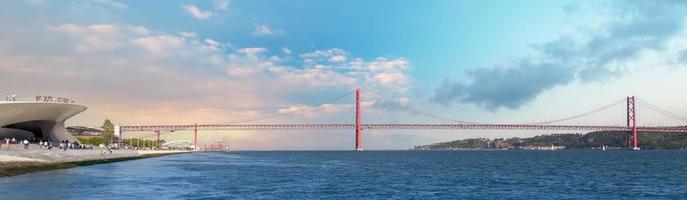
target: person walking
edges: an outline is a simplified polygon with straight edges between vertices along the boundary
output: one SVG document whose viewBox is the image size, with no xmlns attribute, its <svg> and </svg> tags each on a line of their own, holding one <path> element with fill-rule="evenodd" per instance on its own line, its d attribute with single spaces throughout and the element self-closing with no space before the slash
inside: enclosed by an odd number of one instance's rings
<svg viewBox="0 0 687 200">
<path fill-rule="evenodd" d="M 29 141 L 26 139 L 25 138 L 22 142 L 24 146 L 24 149 L 28 149 L 29 145 Z"/>
<path fill-rule="evenodd" d="M 16 101 L 16 93 L 13 93 L 12 96 L 12 101 Z"/>
</svg>

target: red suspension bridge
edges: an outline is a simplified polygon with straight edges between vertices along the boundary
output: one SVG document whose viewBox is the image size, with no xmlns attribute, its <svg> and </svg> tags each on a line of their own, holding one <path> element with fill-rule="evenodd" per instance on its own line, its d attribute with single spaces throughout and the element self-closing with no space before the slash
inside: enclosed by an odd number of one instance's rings
<svg viewBox="0 0 687 200">
<path fill-rule="evenodd" d="M 412 110 L 413 113 L 449 121 L 453 123 L 414 124 L 410 123 L 397 124 L 381 123 L 362 123 L 361 100 L 361 92 L 358 88 L 355 92 L 355 123 L 309 124 L 244 124 L 251 122 L 282 116 L 281 114 L 253 120 L 238 121 L 230 124 L 203 124 L 181 125 L 150 125 L 120 126 L 120 133 L 127 132 L 155 132 L 159 141 L 160 132 L 171 132 L 183 130 L 194 130 L 194 146 L 197 147 L 198 130 L 282 130 L 315 129 L 355 129 L 355 150 L 362 150 L 362 131 L 366 129 L 416 129 L 433 130 L 442 129 L 446 130 L 459 129 L 504 130 L 553 130 L 558 131 L 562 130 L 581 131 L 625 131 L 629 134 L 627 144 L 629 148 L 638 150 L 639 146 L 637 132 L 674 132 L 687 133 L 687 118 L 678 115 L 632 96 L 623 99 L 603 107 L 591 111 L 565 118 L 543 122 L 527 123 L 482 123 L 448 119 Z M 597 124 L 577 120 L 607 111 L 619 105 L 623 107 L 623 125 L 615 124 L 611 125 Z M 645 109 L 649 120 L 643 127 L 638 124 L 639 104 Z M 673 121 L 672 126 L 665 121 Z"/>
</svg>

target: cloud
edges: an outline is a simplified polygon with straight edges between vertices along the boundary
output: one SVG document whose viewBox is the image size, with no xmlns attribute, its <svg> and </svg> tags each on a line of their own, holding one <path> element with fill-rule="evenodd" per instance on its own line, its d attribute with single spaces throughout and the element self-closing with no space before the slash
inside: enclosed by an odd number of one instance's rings
<svg viewBox="0 0 687 200">
<path fill-rule="evenodd" d="M 399 84 L 404 84 L 407 82 L 407 78 L 405 74 L 404 73 L 396 72 L 392 72 L 388 73 L 380 73 L 374 76 L 374 79 L 378 81 L 379 83 L 384 85 Z"/>
<path fill-rule="evenodd" d="M 161 35 L 157 36 L 153 36 L 134 39 L 130 41 L 131 44 L 146 50 L 154 55 L 161 56 L 167 56 L 174 51 L 184 47 L 184 38 L 175 36 L 165 35 Z"/>
<path fill-rule="evenodd" d="M 300 57 L 303 58 L 307 65 L 308 64 L 314 64 L 322 62 L 329 62 L 331 63 L 342 62 L 346 61 L 348 56 L 348 52 L 342 50 L 337 48 L 331 48 L 333 49 L 321 50 L 317 50 L 312 52 L 301 54 Z"/>
<path fill-rule="evenodd" d="M 221 41 L 214 38 L 201 38 L 191 33 L 167 33 L 142 26 L 123 24 L 58 24 L 40 27 L 16 26 L 21 32 L 0 31 L 0 73 L 7 75 L 0 79 L 1 84 L 30 95 L 67 96 L 89 106 L 89 111 L 82 117 L 91 121 L 79 123 L 100 123 L 101 118 L 109 118 L 123 124 L 152 123 L 189 123 L 189 118 L 200 122 L 221 123 L 235 119 L 250 119 L 282 112 L 286 108 L 300 105 L 316 107 L 288 119 L 307 121 L 317 121 L 347 119 L 353 102 L 350 96 L 325 105 L 317 106 L 316 102 L 352 91 L 359 86 L 365 90 L 364 100 L 368 103 L 384 97 L 397 99 L 405 97 L 410 82 L 406 73 L 411 67 L 405 59 L 380 57 L 372 59 L 357 58 L 347 51 L 335 48 L 311 51 L 295 57 L 284 53 L 286 48 L 270 49 L 259 46 L 225 48 L 226 41 Z M 330 62 L 330 58 L 338 55 L 347 56 L 346 61 Z M 36 42 L 30 38 L 50 38 L 43 42 Z M 382 108 L 380 104 L 367 103 L 366 105 Z M 316 113 L 327 113 L 324 118 Z M 397 77 L 403 77 L 404 81 L 397 81 Z M 36 80 L 26 83 L 27 79 Z"/>
<path fill-rule="evenodd" d="M 287 54 L 291 54 L 292 52 L 290 49 L 283 47 L 282 50 L 283 53 Z"/>
<path fill-rule="evenodd" d="M 180 32 L 179 35 L 181 35 L 181 36 L 189 38 L 193 38 L 197 37 L 197 34 L 194 32 Z"/>
<path fill-rule="evenodd" d="M 46 0 L 25 0 L 26 2 L 36 5 L 42 5 L 46 3 L 48 1 Z"/>
<path fill-rule="evenodd" d="M 250 48 L 244 48 L 237 50 L 240 52 L 246 55 L 251 56 L 255 56 L 259 54 L 261 54 L 267 51 L 267 49 L 259 47 L 254 47 Z"/>
<path fill-rule="evenodd" d="M 351 103 L 347 104 L 330 104 L 326 103 L 321 105 L 316 106 L 304 105 L 293 105 L 283 108 L 278 109 L 277 113 L 282 114 L 301 114 L 310 117 L 316 117 L 319 115 L 327 114 L 336 113 L 341 111 L 350 110 L 355 106 Z"/>
<path fill-rule="evenodd" d="M 79 51 L 106 50 L 115 49 L 123 45 L 118 41 L 127 36 L 122 34 L 124 30 L 120 27 L 109 24 L 98 24 L 85 26 L 81 26 L 73 24 L 63 24 L 63 25 L 47 27 L 49 29 L 58 33 L 66 35 L 77 40 L 79 42 L 73 48 Z M 136 27 L 129 27 L 129 30 L 136 30 L 140 31 L 140 28 Z"/>
<path fill-rule="evenodd" d="M 343 55 L 337 55 L 330 57 L 328 60 L 328 61 L 333 62 L 343 62 L 347 60 L 347 57 Z"/>
<path fill-rule="evenodd" d="M 215 9 L 218 10 L 227 10 L 229 6 L 230 1 L 228 0 L 214 0 L 215 5 Z"/>
<path fill-rule="evenodd" d="M 128 26 L 129 29 L 133 32 L 139 35 L 148 35 L 150 34 L 148 29 L 146 27 L 140 26 Z"/>
<path fill-rule="evenodd" d="M 677 36 L 684 29 L 685 19 L 685 5 L 681 2 L 639 1 L 624 1 L 613 4 L 611 13 L 618 14 L 593 32 L 580 36 L 567 35 L 546 43 L 534 46 L 535 54 L 521 59 L 504 67 L 491 67 L 468 71 L 469 82 L 447 80 L 435 90 L 435 95 L 430 99 L 434 102 L 446 105 L 456 102 L 474 104 L 493 110 L 503 107 L 512 109 L 516 109 L 535 98 L 541 93 L 558 86 L 565 85 L 575 81 L 587 82 L 594 81 L 602 81 L 621 76 L 634 70 L 630 64 L 640 57 L 643 52 L 651 51 L 658 52 L 664 51 L 667 41 Z M 567 12 L 575 12 L 580 9 L 568 9 Z"/>
<path fill-rule="evenodd" d="M 492 110 L 502 107 L 506 107 L 512 109 L 516 109 L 525 103 L 531 100 L 538 94 L 557 85 L 566 84 L 573 80 L 574 74 L 571 68 L 563 66 L 558 63 L 543 62 L 535 63 L 524 60 L 515 67 L 497 68 L 482 68 L 467 72 L 473 79 L 472 84 L 466 84 L 447 80 L 439 87 L 435 91 L 436 95 L 431 100 L 435 102 L 446 104 L 453 101 L 457 101 L 476 104 Z"/>
<path fill-rule="evenodd" d="M 215 47 L 219 47 L 221 44 L 218 42 L 214 40 L 210 39 L 205 39 L 204 42 L 209 45 Z"/>
<path fill-rule="evenodd" d="M 275 34 L 275 32 L 269 26 L 265 25 L 256 25 L 254 30 L 251 35 L 256 36 L 267 36 Z"/>
<path fill-rule="evenodd" d="M 687 63 L 687 49 L 683 50 L 679 53 L 678 60 L 679 62 L 683 63 Z"/>
<path fill-rule="evenodd" d="M 106 5 L 111 6 L 115 8 L 121 9 L 125 9 L 129 7 L 125 4 L 114 0 L 94 0 L 94 2 L 99 3 Z"/>
<path fill-rule="evenodd" d="M 199 20 L 203 20 L 207 19 L 213 15 L 214 14 L 210 11 L 203 11 L 194 5 L 183 5 L 182 7 L 184 10 L 185 11 L 193 17 Z"/>
</svg>

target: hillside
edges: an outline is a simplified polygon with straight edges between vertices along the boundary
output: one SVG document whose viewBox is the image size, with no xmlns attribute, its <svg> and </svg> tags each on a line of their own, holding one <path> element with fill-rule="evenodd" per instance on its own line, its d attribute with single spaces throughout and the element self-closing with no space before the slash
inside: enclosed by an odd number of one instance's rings
<svg viewBox="0 0 687 200">
<path fill-rule="evenodd" d="M 562 146 L 575 149 L 586 148 L 597 148 L 604 145 L 609 147 L 624 148 L 628 146 L 626 142 L 628 137 L 627 132 L 605 131 L 600 131 L 583 134 L 558 134 L 544 135 L 526 138 L 513 138 L 487 139 L 483 138 L 458 140 L 425 145 L 415 146 L 413 150 L 445 150 L 468 149 L 518 149 L 530 146 Z M 640 132 L 638 134 L 639 146 L 643 149 L 687 149 L 687 133 L 668 133 Z"/>
</svg>

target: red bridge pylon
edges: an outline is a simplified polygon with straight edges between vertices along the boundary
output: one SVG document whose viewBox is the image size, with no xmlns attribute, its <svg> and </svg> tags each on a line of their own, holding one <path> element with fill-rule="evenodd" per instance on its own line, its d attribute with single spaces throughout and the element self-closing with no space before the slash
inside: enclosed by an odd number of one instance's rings
<svg viewBox="0 0 687 200">
<path fill-rule="evenodd" d="M 356 132 L 355 141 L 355 150 L 358 151 L 362 151 L 361 140 L 361 135 L 362 131 L 361 124 L 361 112 L 360 103 L 361 95 L 360 88 L 359 88 L 357 89 L 356 90 L 356 117 L 355 134 Z"/>
<path fill-rule="evenodd" d="M 630 148 L 634 150 L 638 150 L 640 149 L 638 145 L 637 125 L 635 101 L 636 100 L 635 96 L 631 96 L 630 98 L 628 95 L 627 100 L 627 126 L 629 130 L 628 144 L 628 148 Z"/>
</svg>

